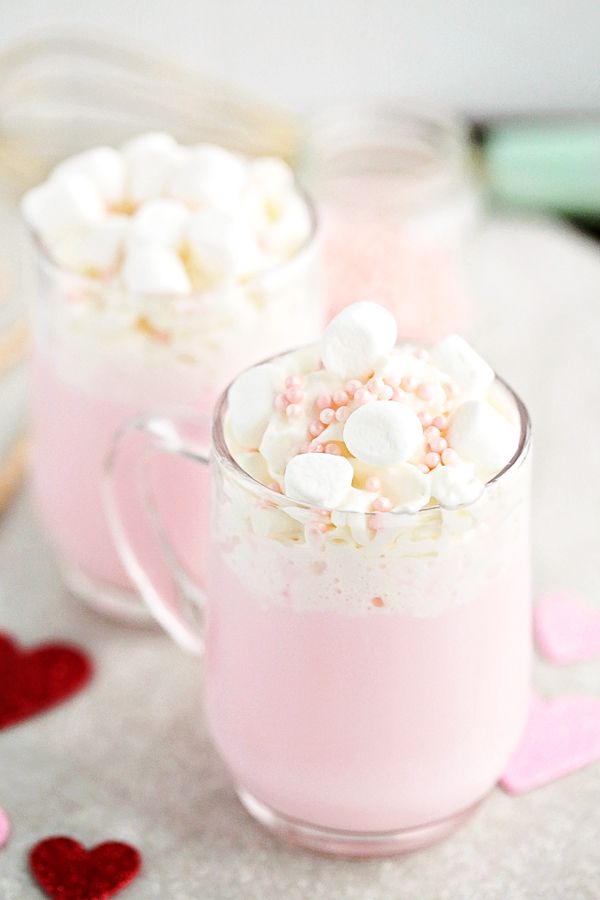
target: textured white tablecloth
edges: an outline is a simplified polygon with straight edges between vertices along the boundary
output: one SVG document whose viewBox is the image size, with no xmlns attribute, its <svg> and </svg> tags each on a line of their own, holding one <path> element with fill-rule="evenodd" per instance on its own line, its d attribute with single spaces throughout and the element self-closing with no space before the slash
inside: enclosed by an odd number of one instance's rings
<svg viewBox="0 0 600 900">
<path fill-rule="evenodd" d="M 410 857 L 370 862 L 333 861 L 281 846 L 254 824 L 240 807 L 206 734 L 200 706 L 201 667 L 158 633 L 117 627 L 79 606 L 65 594 L 25 492 L 0 525 L 0 625 L 28 643 L 51 636 L 64 636 L 89 648 L 97 663 L 97 676 L 88 689 L 50 713 L 0 733 L 0 803 L 12 818 L 13 834 L 0 855 L 0 900 L 25 900 L 39 896 L 26 871 L 26 851 L 38 838 L 65 832 L 90 845 L 111 838 L 133 842 L 144 855 L 143 873 L 121 896 L 149 900 L 429 900 L 595 900 L 600 897 L 600 763 L 518 800 L 497 790 L 464 828 L 440 845 Z M 477 346 L 528 400 L 535 426 L 535 589 L 576 588 L 600 604 L 600 470 L 600 251 L 591 243 L 549 224 L 497 224 L 485 230 L 480 249 L 482 303 L 477 328 Z M 548 693 L 579 689 L 600 694 L 600 661 L 561 669 L 538 663 L 535 683 Z"/>
</svg>

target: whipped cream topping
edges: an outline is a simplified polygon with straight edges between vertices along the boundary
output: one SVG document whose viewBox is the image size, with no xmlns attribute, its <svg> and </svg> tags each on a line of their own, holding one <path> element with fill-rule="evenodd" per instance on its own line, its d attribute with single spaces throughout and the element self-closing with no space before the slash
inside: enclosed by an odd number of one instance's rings
<svg viewBox="0 0 600 900">
<path fill-rule="evenodd" d="M 167 134 L 153 133 L 139 136 L 117 149 L 99 146 L 59 163 L 46 182 L 28 192 L 22 200 L 23 215 L 32 229 L 39 235 L 49 254 L 59 265 L 105 284 L 109 282 L 133 292 L 180 295 L 214 290 L 225 284 L 241 284 L 291 258 L 306 242 L 312 228 L 311 214 L 294 181 L 293 174 L 285 162 L 275 158 L 247 159 L 209 143 L 184 148 Z"/>
<path fill-rule="evenodd" d="M 303 522 L 307 539 L 316 533 L 339 540 L 342 531 L 361 546 L 377 540 L 377 533 L 399 525 L 404 517 L 390 517 L 387 513 L 412 513 L 437 506 L 450 510 L 475 503 L 483 494 L 485 485 L 510 462 L 519 445 L 520 427 L 516 407 L 508 401 L 490 366 L 459 335 L 448 336 L 427 350 L 411 344 L 398 344 L 394 316 L 376 304 L 364 302 L 349 306 L 330 323 L 320 344 L 295 351 L 244 372 L 231 386 L 224 435 L 234 459 L 255 480 L 311 509 L 277 507 L 278 523 L 270 522 L 274 532 L 284 530 L 281 514 Z"/>
</svg>

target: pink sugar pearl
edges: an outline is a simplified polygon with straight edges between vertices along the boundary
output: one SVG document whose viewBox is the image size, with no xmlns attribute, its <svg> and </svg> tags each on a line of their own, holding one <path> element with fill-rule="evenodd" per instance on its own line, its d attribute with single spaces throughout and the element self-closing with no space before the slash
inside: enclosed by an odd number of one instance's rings
<svg viewBox="0 0 600 900">
<path fill-rule="evenodd" d="M 285 392 L 285 399 L 292 403 L 297 403 L 304 399 L 304 394 L 300 387 L 295 386 L 287 388 Z"/>
<path fill-rule="evenodd" d="M 350 414 L 350 409 L 346 406 L 342 406 L 336 410 L 335 417 L 337 422 L 342 424 L 346 422 Z"/>
<path fill-rule="evenodd" d="M 388 512 L 392 508 L 392 504 L 389 498 L 384 496 L 380 496 L 373 502 L 372 506 L 374 510 L 381 512 Z"/>
<path fill-rule="evenodd" d="M 340 390 L 333 393 L 333 404 L 337 406 L 337 407 L 341 407 L 347 404 L 350 398 L 347 392 L 342 390 Z"/>
<path fill-rule="evenodd" d="M 447 447 L 447 440 L 440 436 L 429 440 L 429 448 L 436 453 L 441 454 Z"/>
<path fill-rule="evenodd" d="M 434 386 L 430 383 L 424 382 L 419 384 L 416 390 L 416 393 L 419 398 L 426 401 L 431 399 L 433 395 L 434 391 Z"/>
<path fill-rule="evenodd" d="M 325 445 L 325 453 L 335 455 L 341 455 L 342 451 L 338 443 L 330 442 Z"/>
<path fill-rule="evenodd" d="M 357 379 L 351 379 L 346 383 L 345 388 L 346 392 L 353 397 L 357 390 L 362 389 L 363 385 L 361 381 Z"/>
<path fill-rule="evenodd" d="M 283 413 L 285 411 L 287 404 L 284 394 L 278 394 L 275 399 L 275 406 L 276 410 Z"/>
<path fill-rule="evenodd" d="M 319 443 L 315 443 L 311 444 L 310 451 L 311 452 L 321 453 L 324 452 L 324 447 L 323 443 L 317 442 Z"/>
<path fill-rule="evenodd" d="M 285 388 L 297 388 L 302 386 L 303 381 L 301 377 L 296 375 L 289 375 L 285 380 Z"/>
<path fill-rule="evenodd" d="M 291 418 L 296 417 L 300 415 L 302 411 L 300 406 L 296 404 L 289 404 L 286 409 L 286 415 Z"/>
<path fill-rule="evenodd" d="M 335 410 L 329 407 L 321 410 L 319 417 L 320 421 L 325 425 L 329 425 L 333 422 L 335 417 Z"/>
<path fill-rule="evenodd" d="M 448 421 L 447 417 L 442 415 L 438 415 L 431 420 L 431 424 L 437 428 L 441 431 L 447 430 L 448 425 Z"/>
<path fill-rule="evenodd" d="M 429 442 L 433 439 L 440 438 L 440 432 L 438 428 L 432 425 L 425 429 L 424 434 L 425 439 Z"/>
<path fill-rule="evenodd" d="M 405 402 L 407 394 L 402 388 L 394 388 L 392 395 L 392 400 L 396 402 Z"/>
<path fill-rule="evenodd" d="M 378 377 L 373 377 L 368 380 L 367 384 L 367 388 L 374 394 L 379 395 L 383 390 L 386 386 L 382 378 Z"/>
<path fill-rule="evenodd" d="M 323 393 L 317 396 L 316 401 L 316 405 L 319 410 L 323 410 L 331 406 L 332 398 L 330 394 Z"/>
<path fill-rule="evenodd" d="M 417 465 L 418 470 L 424 474 L 429 474 L 430 470 L 428 466 L 422 463 L 421 463 Z"/>
<path fill-rule="evenodd" d="M 316 437 L 319 436 L 325 427 L 323 423 L 317 420 L 315 420 L 310 423 L 308 430 L 312 437 Z"/>
<path fill-rule="evenodd" d="M 442 461 L 445 466 L 450 466 L 457 465 L 459 461 L 459 455 L 455 450 L 451 448 L 446 448 L 443 452 L 441 457 Z"/>
<path fill-rule="evenodd" d="M 417 414 L 420 422 L 424 429 L 432 424 L 432 417 L 430 413 L 426 411 L 422 411 Z"/>
<path fill-rule="evenodd" d="M 375 399 L 372 393 L 362 386 L 359 390 L 357 390 L 354 396 L 355 401 L 360 405 L 364 405 L 370 402 Z"/>
<path fill-rule="evenodd" d="M 440 455 L 436 452 L 430 452 L 425 455 L 424 459 L 424 463 L 431 469 L 437 467 L 440 462 Z"/>
<path fill-rule="evenodd" d="M 382 483 L 379 477 L 373 476 L 369 476 L 365 482 L 365 488 L 367 491 L 375 493 L 381 491 Z"/>
<path fill-rule="evenodd" d="M 386 401 L 391 401 L 394 396 L 394 389 L 388 385 L 384 385 L 382 390 L 380 391 L 379 396 L 380 399 Z"/>
</svg>

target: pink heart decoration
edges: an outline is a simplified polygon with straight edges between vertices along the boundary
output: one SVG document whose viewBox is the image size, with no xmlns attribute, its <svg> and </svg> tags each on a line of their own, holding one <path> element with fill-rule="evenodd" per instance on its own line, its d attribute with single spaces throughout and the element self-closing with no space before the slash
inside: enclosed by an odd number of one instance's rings
<svg viewBox="0 0 600 900">
<path fill-rule="evenodd" d="M 10 823 L 8 817 L 4 811 L 0 807 L 0 848 L 5 844 L 9 836 L 10 832 Z"/>
<path fill-rule="evenodd" d="M 552 662 L 560 664 L 571 663 L 600 657 L 600 609 L 594 609 L 587 606 L 576 596 L 562 593 L 553 593 L 542 597 L 536 606 L 534 613 L 534 629 L 537 644 L 543 655 Z"/>
<path fill-rule="evenodd" d="M 600 699 L 584 695 L 566 695 L 548 699 L 534 696 L 528 721 L 521 742 L 500 779 L 501 786 L 511 794 L 521 794 L 556 780 L 600 759 Z"/>
</svg>

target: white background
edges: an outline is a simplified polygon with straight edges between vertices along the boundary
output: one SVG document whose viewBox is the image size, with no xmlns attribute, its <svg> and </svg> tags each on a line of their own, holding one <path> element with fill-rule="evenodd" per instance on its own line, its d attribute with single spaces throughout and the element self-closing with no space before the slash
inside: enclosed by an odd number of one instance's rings
<svg viewBox="0 0 600 900">
<path fill-rule="evenodd" d="M 0 0 L 0 49 L 33 29 L 51 25 L 87 24 L 109 36 L 173 56 L 268 98 L 301 110 L 344 98 L 401 97 L 428 99 L 461 107 L 472 113 L 542 109 L 600 109 L 600 3 L 596 0 L 481 0 L 411 0 L 203 0 Z"/>
</svg>

